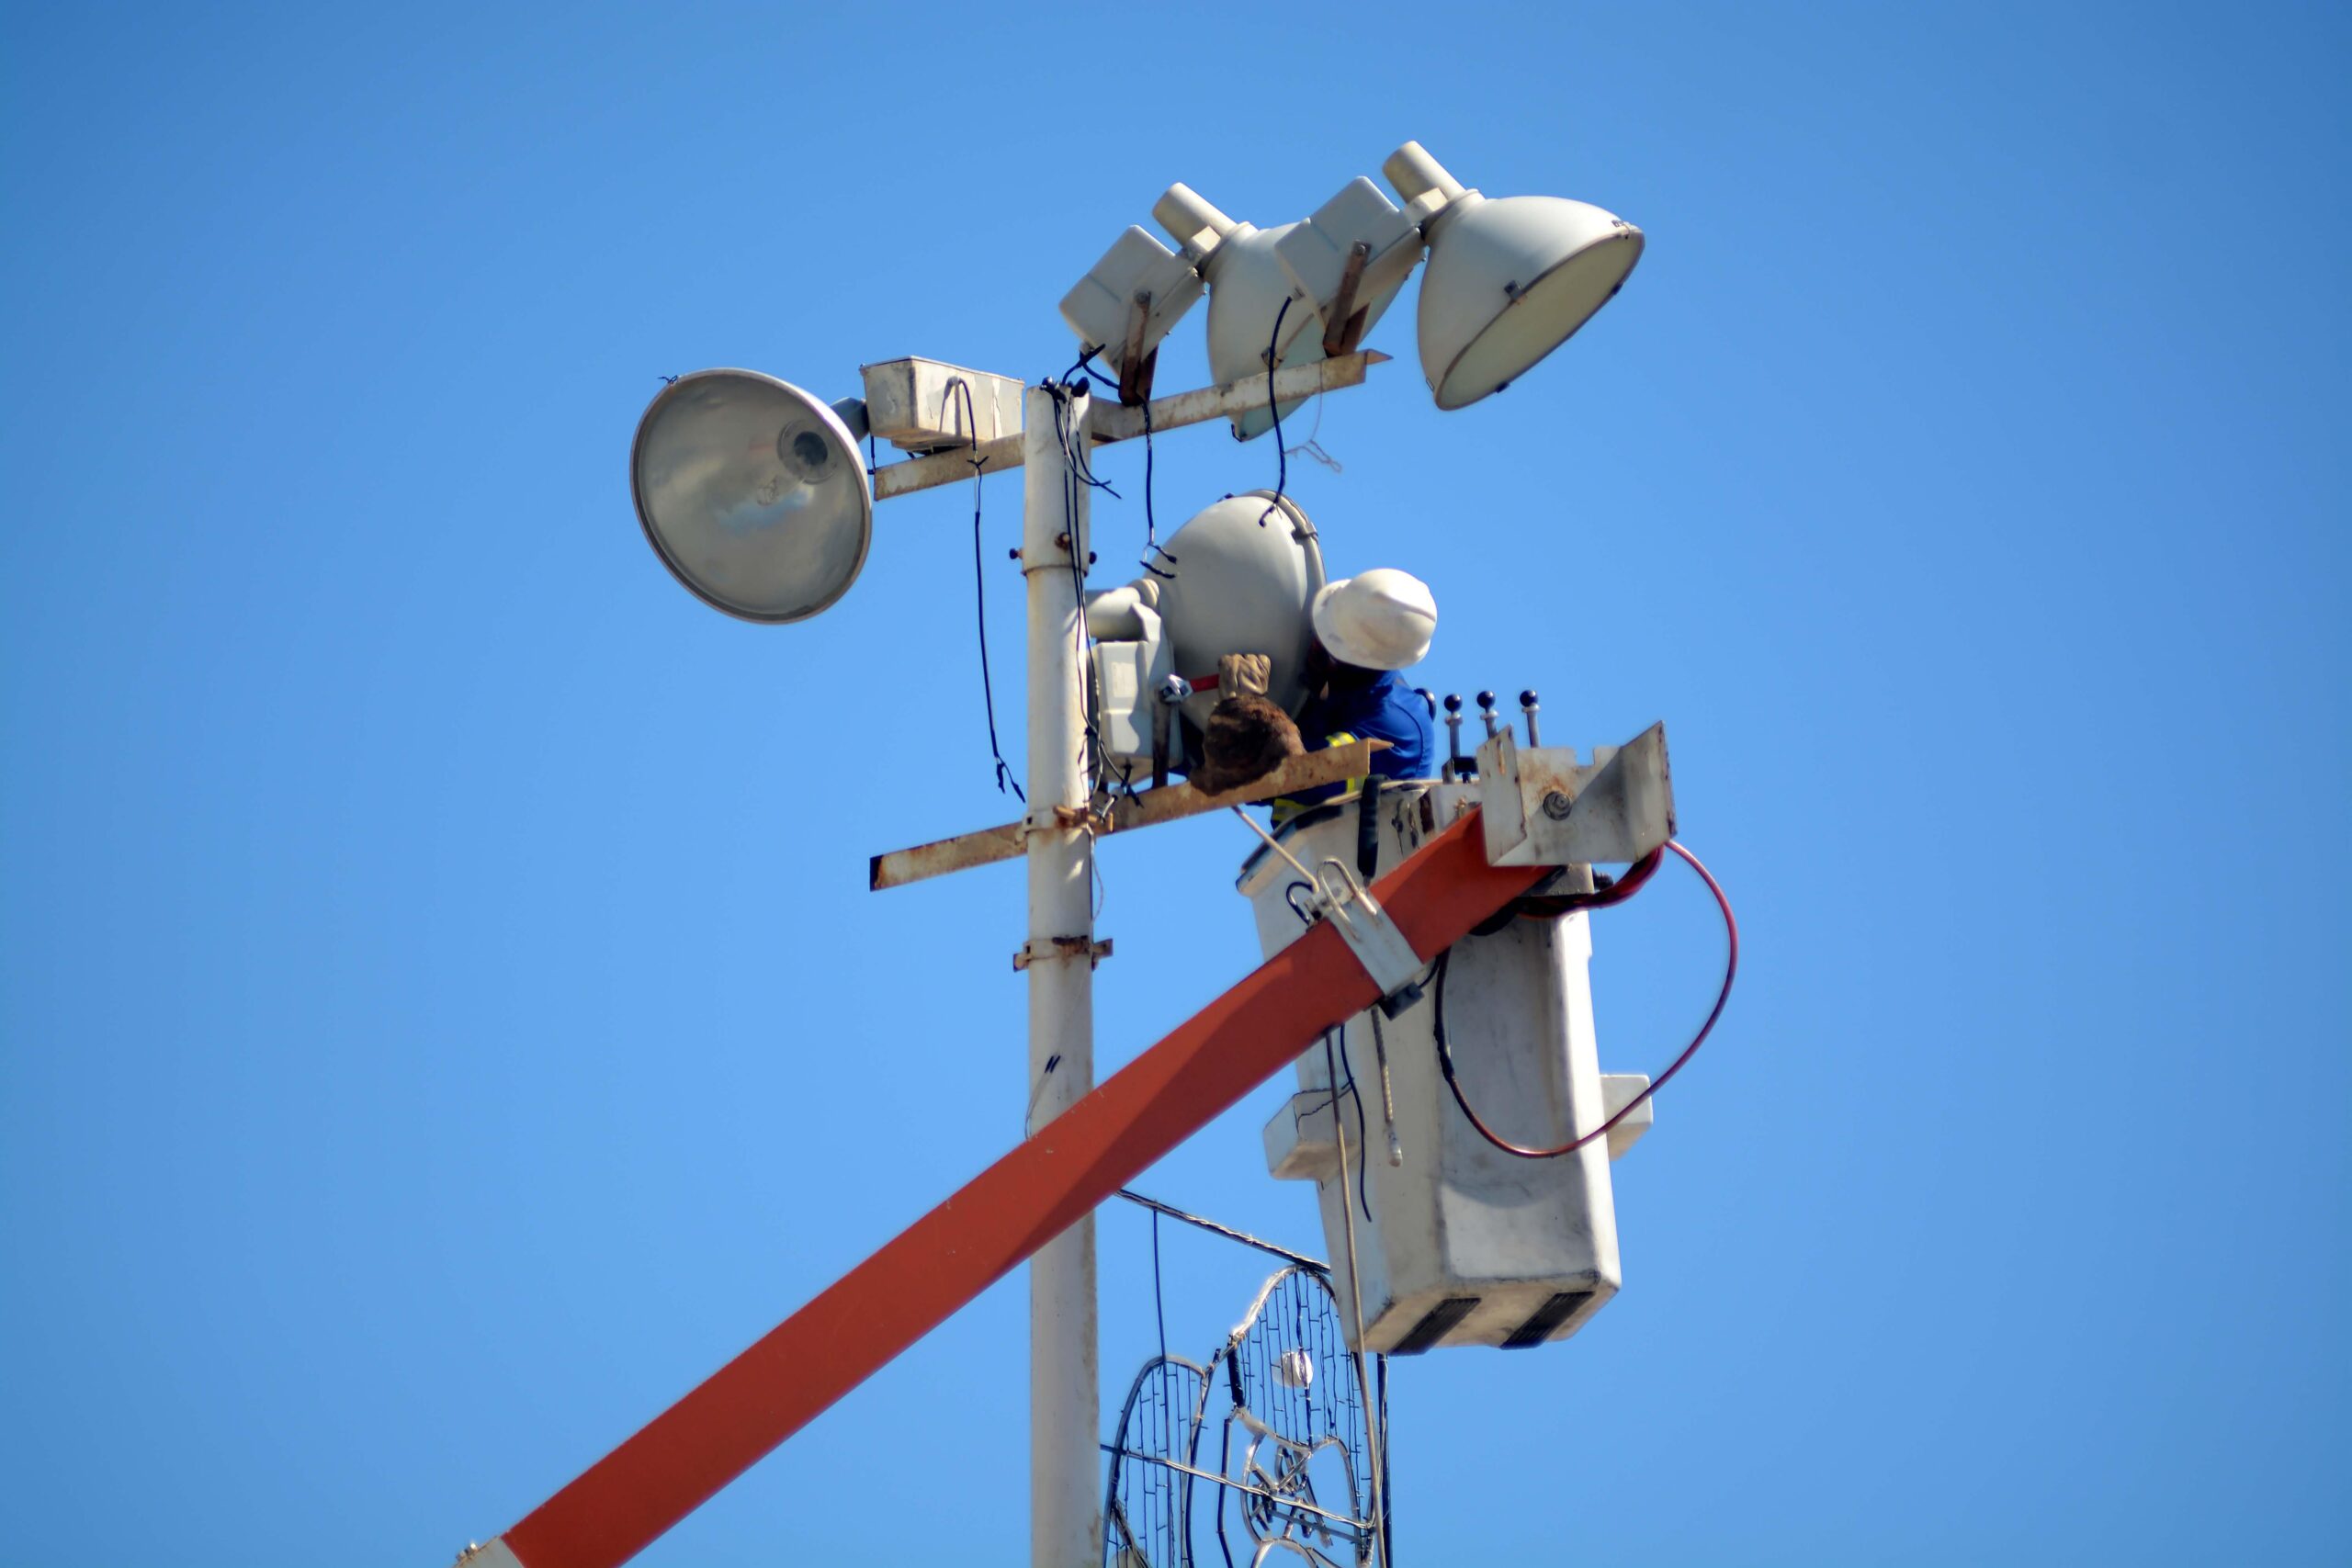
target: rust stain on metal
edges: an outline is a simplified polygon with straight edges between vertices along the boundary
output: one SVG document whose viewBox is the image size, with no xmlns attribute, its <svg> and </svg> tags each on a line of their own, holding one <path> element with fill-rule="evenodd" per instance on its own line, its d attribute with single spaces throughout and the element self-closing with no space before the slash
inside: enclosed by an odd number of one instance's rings
<svg viewBox="0 0 2352 1568">
<path fill-rule="evenodd" d="M 1017 972 L 1024 970 L 1043 957 L 1056 959 L 1088 958 L 1091 966 L 1096 966 L 1114 953 L 1114 940 L 1107 938 L 1095 941 L 1080 936 L 1055 936 L 1049 940 L 1054 952 L 1043 954 L 1036 954 L 1035 940 L 1025 944 L 1013 954 L 1012 968 Z"/>
<path fill-rule="evenodd" d="M 870 862 L 870 889 L 879 890 L 973 866 L 1015 858 L 1023 852 L 1023 824 L 1008 824 L 873 857 Z"/>
<path fill-rule="evenodd" d="M 1364 775 L 1375 752 L 1389 748 L 1386 741 L 1367 739 L 1289 759 L 1283 766 L 1251 784 L 1210 795 L 1185 783 L 1116 798 L 1098 795 L 1096 810 L 1057 806 L 1056 819 L 1066 830 L 1091 830 L 1098 837 L 1132 830 L 1231 807 L 1256 803 Z M 1011 823 L 871 857 L 869 890 L 878 891 L 977 866 L 1014 859 L 1023 854 L 1026 829 L 1023 823 Z"/>
<path fill-rule="evenodd" d="M 1149 405 L 1153 434 L 1230 415 L 1238 409 L 1261 405 L 1269 396 L 1267 374 L 1261 373 L 1226 386 L 1201 389 L 1154 400 Z M 1276 400 L 1296 400 L 1320 392 L 1362 385 L 1371 366 L 1387 361 L 1391 356 L 1377 351 L 1363 351 L 1302 366 L 1285 367 L 1273 373 L 1272 392 Z M 1097 446 L 1142 436 L 1145 426 L 1143 409 L 1104 406 L 1096 408 L 1090 432 Z"/>
<path fill-rule="evenodd" d="M 881 467 L 873 473 L 873 498 L 878 502 L 971 478 L 975 460 L 989 474 L 1018 468 L 1025 462 L 1022 435 L 1017 433 L 964 447 Z M 1270 397 L 1269 376 L 1261 373 L 1230 384 L 1194 389 L 1148 402 L 1150 427 L 1155 434 L 1218 418 L 1264 404 Z M 1298 400 L 1320 392 L 1362 385 L 1371 366 L 1389 361 L 1390 355 L 1366 350 L 1280 369 L 1272 376 L 1271 395 L 1278 401 Z M 1146 406 L 1099 406 L 1088 433 L 1096 446 L 1139 437 L 1144 434 Z"/>
<path fill-rule="evenodd" d="M 877 502 L 940 485 L 971 479 L 975 460 L 982 465 L 983 472 L 993 473 L 1021 467 L 1023 461 L 1023 436 L 1019 432 L 968 446 L 885 466 L 876 470 L 873 477 L 874 498 Z"/>
</svg>

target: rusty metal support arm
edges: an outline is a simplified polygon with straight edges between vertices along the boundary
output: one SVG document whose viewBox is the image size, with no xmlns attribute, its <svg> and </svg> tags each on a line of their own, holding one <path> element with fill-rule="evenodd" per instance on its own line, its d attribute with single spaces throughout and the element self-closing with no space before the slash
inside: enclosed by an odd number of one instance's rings
<svg viewBox="0 0 2352 1568">
<path fill-rule="evenodd" d="M 877 502 L 969 479 L 976 459 L 991 474 L 1020 467 L 1023 460 L 1023 435 L 1015 434 L 963 448 L 885 466 L 873 474 L 874 498 Z M 1263 408 L 1269 402 L 1269 375 L 1261 373 L 1230 384 L 1200 389 L 1149 402 L 1150 428 L 1154 434 Z M 1274 371 L 1271 394 L 1276 401 L 1294 401 L 1325 391 L 1362 385 L 1370 367 L 1391 358 L 1379 351 L 1364 351 Z M 1091 437 L 1096 446 L 1136 438 L 1146 432 L 1143 407 L 1102 407 L 1094 412 Z"/>
<path fill-rule="evenodd" d="M 1390 742 L 1374 739 L 1350 742 L 1291 759 L 1261 780 L 1219 795 L 1206 795 L 1188 783 L 1148 790 L 1111 802 L 1108 809 L 1080 824 L 1062 819 L 1063 828 L 1090 828 L 1098 836 L 1131 830 L 1238 805 L 1255 803 L 1365 775 L 1374 751 L 1389 749 Z M 1027 824 L 1017 822 L 978 830 L 870 858 L 870 890 L 883 890 L 960 870 L 1017 858 L 1023 852 Z"/>
</svg>

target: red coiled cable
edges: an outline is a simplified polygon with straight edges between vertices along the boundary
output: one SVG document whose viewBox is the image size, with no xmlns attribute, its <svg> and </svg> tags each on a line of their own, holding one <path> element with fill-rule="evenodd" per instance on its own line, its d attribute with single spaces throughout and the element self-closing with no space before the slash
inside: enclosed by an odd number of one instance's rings
<svg viewBox="0 0 2352 1568">
<path fill-rule="evenodd" d="M 1736 917 L 1722 886 L 1699 859 L 1678 840 L 1666 844 L 1695 871 L 1713 896 L 1724 919 L 1727 942 L 1725 971 L 1715 1004 L 1691 1041 L 1654 1081 L 1599 1127 L 1567 1144 L 1554 1148 L 1532 1148 L 1513 1143 L 1493 1131 L 1469 1104 L 1457 1078 L 1443 1020 L 1444 987 L 1450 952 L 1440 958 L 1434 993 L 1434 1032 L 1442 1076 L 1466 1119 L 1491 1145 L 1513 1156 L 1532 1159 L 1549 1159 L 1567 1155 L 1605 1135 L 1679 1072 L 1708 1037 L 1727 1003 L 1738 965 L 1739 936 Z M 1561 901 L 1565 908 L 1601 908 L 1623 901 L 1645 884 L 1662 860 L 1659 852 L 1654 852 L 1611 887 L 1591 895 L 1573 895 Z"/>
</svg>

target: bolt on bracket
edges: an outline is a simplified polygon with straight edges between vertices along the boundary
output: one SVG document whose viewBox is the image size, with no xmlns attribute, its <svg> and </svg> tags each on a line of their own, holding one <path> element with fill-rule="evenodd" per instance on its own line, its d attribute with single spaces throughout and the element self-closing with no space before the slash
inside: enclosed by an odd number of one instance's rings
<svg viewBox="0 0 2352 1568">
<path fill-rule="evenodd" d="M 1477 750 L 1476 765 L 1482 786 L 1480 807 L 1487 860 L 1495 865 L 1582 865 L 1636 862 L 1663 846 L 1676 832 L 1672 792 L 1663 723 L 1655 725 L 1623 747 L 1595 747 L 1593 763 L 1579 764 L 1573 748 L 1518 747 L 1509 728 L 1500 729 Z"/>
</svg>

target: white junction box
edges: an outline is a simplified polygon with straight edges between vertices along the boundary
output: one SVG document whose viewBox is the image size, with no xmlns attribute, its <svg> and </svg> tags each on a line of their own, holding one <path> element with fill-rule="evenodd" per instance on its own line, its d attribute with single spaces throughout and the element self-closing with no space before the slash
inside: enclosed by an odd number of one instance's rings
<svg viewBox="0 0 2352 1568">
<path fill-rule="evenodd" d="M 1162 635 L 1161 620 L 1153 607 L 1138 604 L 1132 612 L 1143 634 L 1135 639 L 1096 640 L 1090 651 L 1093 703 L 1100 742 L 1106 764 L 1124 763 L 1148 770 L 1154 761 L 1156 722 L 1161 718 L 1160 685 L 1172 671 L 1171 648 Z M 1170 747 L 1175 747 L 1173 709 L 1165 714 Z"/>
<path fill-rule="evenodd" d="M 1445 965 L 1394 1019 L 1373 1010 L 1351 1019 L 1329 1042 L 1312 1044 L 1295 1064 L 1298 1091 L 1264 1129 L 1268 1167 L 1277 1178 L 1315 1179 L 1342 1323 L 1353 1344 L 1355 1307 L 1343 1261 L 1351 1219 L 1362 1292 L 1363 1349 L 1398 1355 L 1464 1344 L 1524 1348 L 1573 1335 L 1615 1294 L 1622 1281 L 1610 1165 L 1650 1123 L 1647 1104 L 1603 1138 L 1556 1159 L 1527 1159 L 1495 1147 L 1464 1116 L 1440 1072 L 1436 1031 L 1440 1009 L 1464 1097 L 1500 1137 L 1529 1147 L 1556 1146 L 1597 1127 L 1647 1084 L 1646 1078 L 1600 1073 L 1588 972 L 1590 945 L 1586 914 L 1509 915 L 1455 945 Z M 1364 882 L 1386 873 L 1479 796 L 1478 784 L 1391 784 L 1376 796 L 1376 862 Z M 1263 847 L 1244 867 L 1238 887 L 1252 902 L 1263 951 L 1270 957 L 1306 931 L 1297 870 Z M 1359 802 L 1352 796 L 1311 809 L 1279 831 L 1285 847 L 1311 869 L 1325 858 L 1359 867 Z M 1385 1056 L 1400 1163 L 1391 1165 L 1381 1064 Z"/>
<path fill-rule="evenodd" d="M 1060 315 L 1084 346 L 1096 352 L 1114 374 L 1123 368 L 1133 326 L 1132 314 L 1138 296 L 1142 296 L 1147 309 L 1136 347 L 1147 357 L 1203 294 L 1205 287 L 1188 261 L 1173 253 L 1140 227 L 1130 226 L 1060 303 Z"/>
<path fill-rule="evenodd" d="M 1016 434 L 1022 429 L 1023 383 L 1016 379 L 917 356 L 862 367 L 867 422 L 873 434 L 906 451 L 921 454 L 965 447 Z"/>
</svg>

